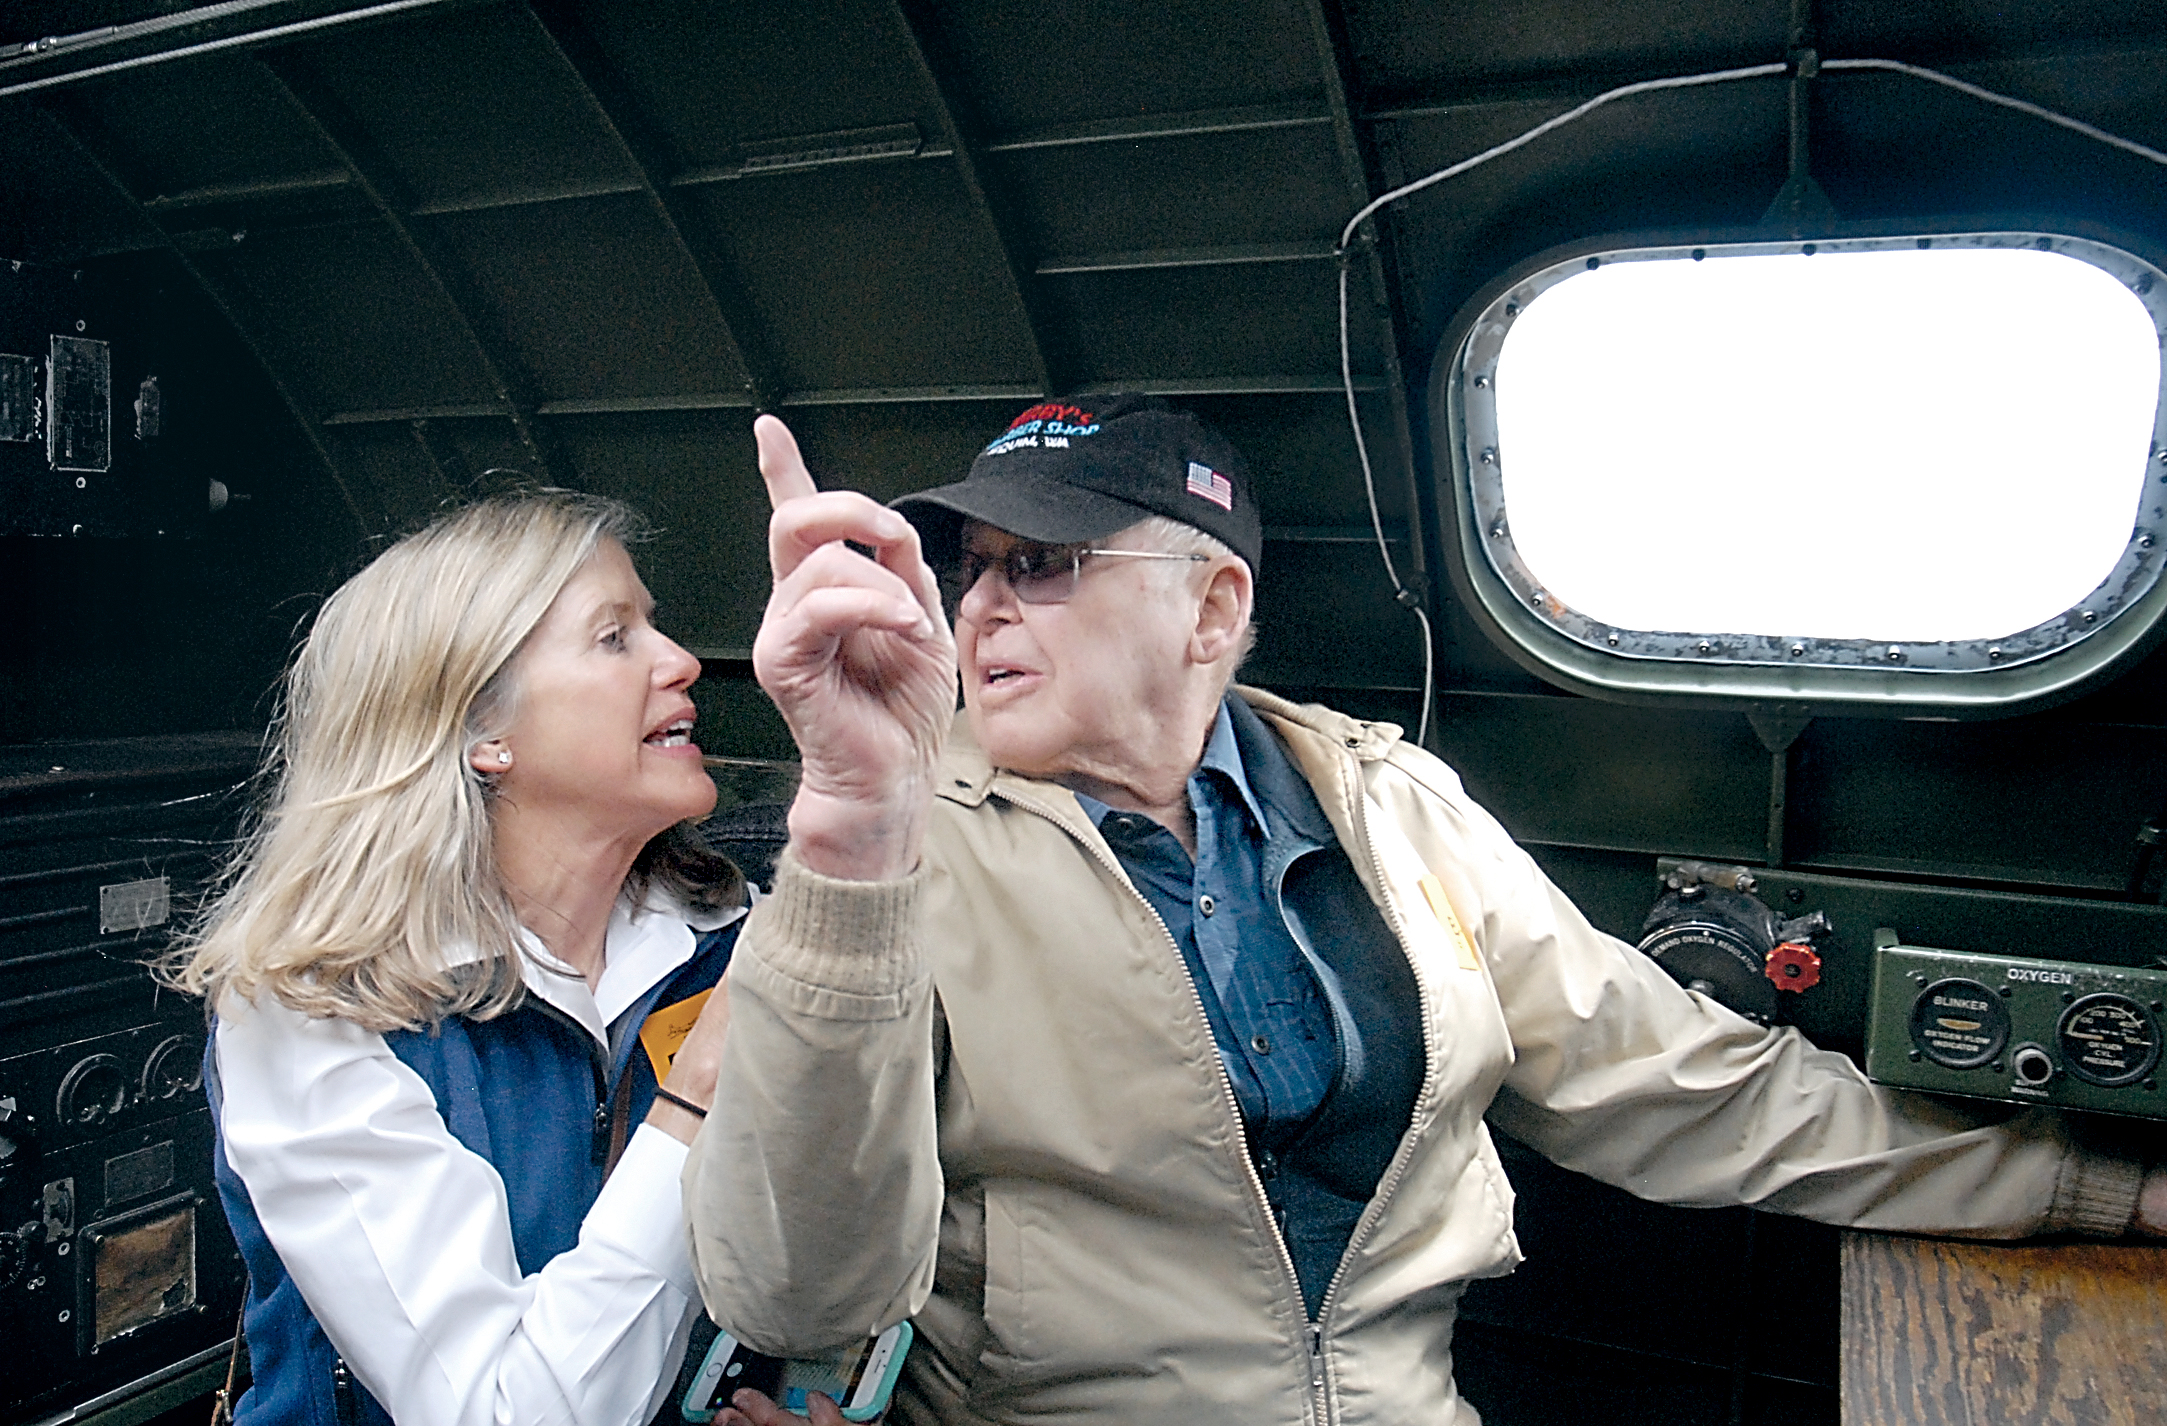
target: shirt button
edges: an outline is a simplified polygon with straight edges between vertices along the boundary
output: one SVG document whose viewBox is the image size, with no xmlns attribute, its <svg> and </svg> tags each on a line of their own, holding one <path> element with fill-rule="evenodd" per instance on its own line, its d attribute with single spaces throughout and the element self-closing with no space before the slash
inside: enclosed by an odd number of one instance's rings
<svg viewBox="0 0 2167 1426">
<path fill-rule="evenodd" d="M 1202 915 L 1209 917 L 1213 915 L 1216 907 L 1215 899 L 1207 893 L 1199 897 L 1197 904 L 1198 908 Z"/>
<path fill-rule="evenodd" d="M 1271 1051 L 1271 1042 L 1267 1035 L 1260 1033 L 1253 1036 L 1250 1043 L 1253 1050 L 1260 1056 L 1268 1056 Z"/>
</svg>

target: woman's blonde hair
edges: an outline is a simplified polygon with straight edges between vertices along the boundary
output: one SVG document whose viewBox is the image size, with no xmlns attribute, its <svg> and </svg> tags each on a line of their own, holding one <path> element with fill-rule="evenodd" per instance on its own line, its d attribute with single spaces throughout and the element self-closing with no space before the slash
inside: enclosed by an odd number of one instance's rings
<svg viewBox="0 0 2167 1426">
<path fill-rule="evenodd" d="M 431 1024 L 453 1015 L 493 1016 L 517 1004 L 522 992 L 519 923 L 497 870 L 489 806 L 493 782 L 469 766 L 469 749 L 508 730 L 519 698 L 513 659 L 561 590 L 604 540 L 629 543 L 644 533 L 635 513 L 618 502 L 568 491 L 493 497 L 453 513 L 388 549 L 329 597 L 288 673 L 263 772 L 259 808 L 193 928 L 163 961 L 166 983 L 217 1003 L 227 993 L 252 1001 L 265 993 L 309 1016 L 340 1018 L 377 1031 Z M 636 897 L 660 883 L 693 906 L 733 905 L 743 892 L 735 870 L 683 825 L 655 838 L 636 861 L 629 889 Z M 477 948 L 480 960 L 449 971 L 444 952 L 459 945 Z"/>
</svg>

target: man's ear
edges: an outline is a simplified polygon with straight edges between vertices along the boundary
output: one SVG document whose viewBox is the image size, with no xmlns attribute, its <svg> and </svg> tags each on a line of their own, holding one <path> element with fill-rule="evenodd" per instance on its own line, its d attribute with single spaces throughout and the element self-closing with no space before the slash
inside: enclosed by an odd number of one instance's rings
<svg viewBox="0 0 2167 1426">
<path fill-rule="evenodd" d="M 1232 654 L 1237 654 L 1251 619 L 1253 600 L 1253 581 L 1248 568 L 1237 559 L 1224 559 L 1216 563 L 1204 585 L 1190 648 L 1192 660 L 1201 665 L 1215 664 Z"/>
</svg>

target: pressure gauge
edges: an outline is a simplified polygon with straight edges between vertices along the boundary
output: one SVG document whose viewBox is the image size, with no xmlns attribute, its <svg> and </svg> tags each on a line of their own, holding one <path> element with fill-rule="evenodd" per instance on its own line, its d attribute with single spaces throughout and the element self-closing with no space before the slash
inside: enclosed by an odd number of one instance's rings
<svg viewBox="0 0 2167 1426">
<path fill-rule="evenodd" d="M 2093 1084 L 2112 1087 L 2130 1084 L 2147 1076 L 2158 1058 L 2159 1034 L 2151 1015 L 2134 999 L 2110 992 L 2087 995 L 2073 1003 L 2062 1016 L 2057 1032 L 2063 1061 L 2072 1074 Z"/>
</svg>

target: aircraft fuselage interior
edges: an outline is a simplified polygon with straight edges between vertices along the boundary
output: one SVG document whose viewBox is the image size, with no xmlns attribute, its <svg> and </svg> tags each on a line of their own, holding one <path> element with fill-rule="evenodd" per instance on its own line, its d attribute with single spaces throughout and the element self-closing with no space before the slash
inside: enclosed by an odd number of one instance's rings
<svg viewBox="0 0 2167 1426">
<path fill-rule="evenodd" d="M 2167 406 L 2167 7 L 2116 0 L 1158 0 L 229 0 L 20 0 L 0 23 L 0 1422 L 114 1425 L 198 1417 L 227 1374 L 244 1273 L 211 1181 L 203 1009 L 143 969 L 198 904 L 249 805 L 281 673 L 324 596 L 395 538 L 482 494 L 545 485 L 620 497 L 655 527 L 634 553 L 663 629 L 699 658 L 696 738 L 746 849 L 794 787 L 796 748 L 752 671 L 770 573 L 753 416 L 782 415 L 820 480 L 887 499 L 953 481 L 1000 432 L 1049 441 L 1119 391 L 1160 395 L 1224 431 L 1253 471 L 1265 538 L 1247 683 L 1398 727 L 1440 757 L 1591 919 L 1697 990 L 1851 1057 L 1878 1082 L 1979 1105 L 2060 1111 L 2081 1138 L 2160 1158 L 2167 1006 Z M 2011 1420 L 2161 1420 L 2167 1388 L 2059 1371 L 2054 1311 L 2016 1347 L 1966 1326 L 1954 1275 L 1940 1282 L 1954 1358 L 1876 1342 L 1869 1252 L 1834 1228 L 1750 1210 L 1665 1208 L 1575 1176 L 1503 1141 L 1526 1264 L 1467 1290 L 1453 1351 L 1461 1388 L 1492 1426 L 1589 1421 L 1697 1426 L 1994 1418 L 1866 1412 L 1866 1401 L 1979 1391 Z"/>
</svg>

